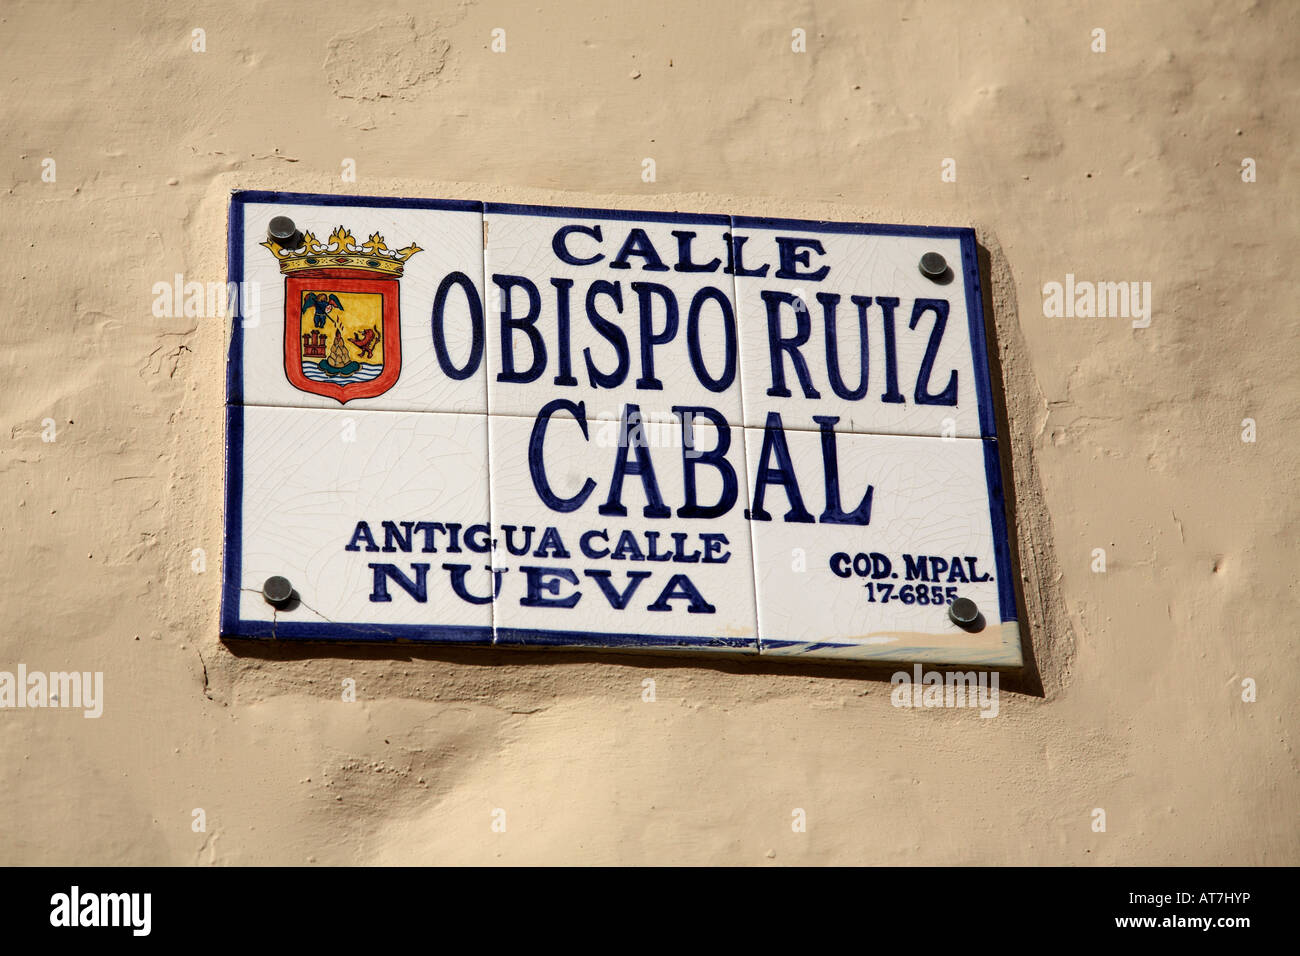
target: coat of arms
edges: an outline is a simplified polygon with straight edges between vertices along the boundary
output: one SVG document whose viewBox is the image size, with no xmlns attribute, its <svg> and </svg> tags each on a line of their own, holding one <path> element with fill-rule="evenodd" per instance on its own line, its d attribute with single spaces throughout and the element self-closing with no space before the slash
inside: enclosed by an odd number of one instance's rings
<svg viewBox="0 0 1300 956">
<path fill-rule="evenodd" d="M 333 398 L 342 404 L 354 399 L 376 397 L 396 383 L 402 365 L 398 284 L 407 260 L 422 249 L 413 243 L 401 250 L 390 250 L 377 232 L 359 247 L 351 233 L 339 225 L 324 243 L 307 231 L 298 249 L 283 248 L 273 238 L 262 243 L 275 257 L 285 278 L 285 326 L 284 349 L 285 373 L 290 383 L 301 391 Z"/>
</svg>

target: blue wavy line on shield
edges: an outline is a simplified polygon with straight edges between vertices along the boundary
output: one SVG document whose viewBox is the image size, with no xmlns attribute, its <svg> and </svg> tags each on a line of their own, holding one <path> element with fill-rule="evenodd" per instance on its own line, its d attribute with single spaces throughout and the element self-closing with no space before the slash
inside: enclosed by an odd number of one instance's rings
<svg viewBox="0 0 1300 956">
<path fill-rule="evenodd" d="M 362 363 L 359 370 L 349 375 L 332 376 L 321 369 L 313 362 L 303 361 L 303 373 L 310 381 L 321 383 L 330 383 L 342 385 L 366 382 L 377 378 L 384 368 L 383 364 L 372 364 Z"/>
</svg>

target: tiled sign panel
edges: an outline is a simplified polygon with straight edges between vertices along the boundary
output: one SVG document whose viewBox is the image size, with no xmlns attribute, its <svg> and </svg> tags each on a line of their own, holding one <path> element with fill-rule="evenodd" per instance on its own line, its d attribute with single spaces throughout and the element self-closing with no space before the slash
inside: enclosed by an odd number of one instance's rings
<svg viewBox="0 0 1300 956">
<path fill-rule="evenodd" d="M 1017 666 L 1021 657 L 973 234 L 970 230 L 438 201 L 243 192 L 232 197 L 229 278 L 241 285 L 228 365 L 226 544 L 222 633 L 231 637 L 356 641 L 416 641 L 708 652 Z M 268 603 L 263 583 L 277 575 L 292 583 L 291 599 Z M 948 612 L 959 598 L 974 602 L 978 618 L 959 627 Z"/>
</svg>

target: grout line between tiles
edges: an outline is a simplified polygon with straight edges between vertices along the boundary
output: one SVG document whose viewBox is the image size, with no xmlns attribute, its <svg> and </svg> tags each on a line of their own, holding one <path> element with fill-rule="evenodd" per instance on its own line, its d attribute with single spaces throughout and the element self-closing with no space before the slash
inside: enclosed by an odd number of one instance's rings
<svg viewBox="0 0 1300 956">
<path fill-rule="evenodd" d="M 287 405 L 251 402 L 227 403 L 225 407 L 262 408 L 290 411 L 366 414 L 375 413 L 381 414 L 471 416 L 487 418 L 509 418 L 533 420 L 535 416 L 506 413 L 493 413 L 475 410 L 394 409 L 330 407 L 299 405 Z M 997 436 L 945 436 L 891 432 L 865 431 L 836 431 L 836 436 L 851 437 L 907 438 L 937 440 L 946 442 L 969 441 L 995 441 Z M 726 422 L 731 429 L 762 431 L 766 424 L 750 424 Z M 815 433 L 820 431 L 816 428 L 798 427 L 783 423 L 784 432 Z M 621 419 L 598 417 L 588 417 L 587 422 L 605 424 L 616 423 Z M 674 416 L 662 421 L 642 421 L 646 425 L 670 425 L 679 420 Z"/>
<path fill-rule="evenodd" d="M 749 500 L 750 490 L 750 465 L 745 421 L 748 417 L 746 407 L 746 392 L 744 386 L 745 365 L 742 329 L 741 307 L 737 277 L 734 270 L 731 274 L 732 294 L 736 325 L 736 385 L 740 391 L 741 415 L 742 423 L 739 436 L 745 472 L 744 480 L 745 496 L 748 503 L 747 510 L 754 504 Z M 761 624 L 758 564 L 757 560 L 754 522 L 746 519 L 746 531 L 749 541 L 749 555 L 750 571 L 753 593 L 755 646 L 759 657 L 763 652 L 763 637 Z M 729 215 L 728 244 L 734 249 L 736 222 L 734 215 Z"/>
</svg>

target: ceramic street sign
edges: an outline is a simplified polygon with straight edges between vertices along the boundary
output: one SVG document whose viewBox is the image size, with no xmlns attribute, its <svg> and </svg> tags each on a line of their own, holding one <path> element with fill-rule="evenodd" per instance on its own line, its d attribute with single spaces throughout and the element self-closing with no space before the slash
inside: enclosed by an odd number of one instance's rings
<svg viewBox="0 0 1300 956">
<path fill-rule="evenodd" d="M 222 632 L 227 637 L 359 641 L 418 641 L 696 651 L 1019 666 L 1021 651 L 973 232 L 969 230 L 443 201 L 244 192 L 233 195 L 230 216 L 230 280 L 245 291 L 232 325 L 228 368 L 226 530 Z"/>
</svg>

